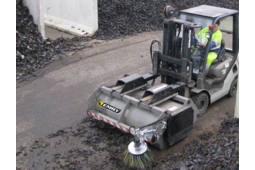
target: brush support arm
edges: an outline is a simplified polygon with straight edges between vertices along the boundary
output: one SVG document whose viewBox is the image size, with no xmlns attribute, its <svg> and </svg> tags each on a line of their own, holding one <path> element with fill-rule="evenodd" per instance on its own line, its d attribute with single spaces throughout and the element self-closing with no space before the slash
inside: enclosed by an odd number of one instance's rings
<svg viewBox="0 0 255 170">
<path fill-rule="evenodd" d="M 145 139 L 146 138 L 154 136 L 158 139 L 160 138 L 160 137 L 164 132 L 166 128 L 166 123 L 167 122 L 163 121 L 161 123 L 156 126 L 156 128 L 148 129 L 147 128 L 142 130 L 141 131 L 138 127 L 135 131 L 135 141 L 142 143 L 144 143 Z"/>
</svg>

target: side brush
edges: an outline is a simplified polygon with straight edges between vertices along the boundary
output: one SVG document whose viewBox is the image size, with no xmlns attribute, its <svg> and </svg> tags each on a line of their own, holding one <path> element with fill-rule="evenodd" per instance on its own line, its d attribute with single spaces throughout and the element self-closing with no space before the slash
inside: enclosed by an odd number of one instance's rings
<svg viewBox="0 0 255 170">
<path fill-rule="evenodd" d="M 158 138 L 160 137 L 166 128 L 166 122 L 163 121 L 163 122 L 156 127 L 156 129 L 152 129 L 148 130 L 149 129 L 140 130 L 139 128 L 135 130 L 134 131 L 134 141 L 131 142 L 128 146 L 124 153 L 124 163 L 129 166 L 132 167 L 144 169 L 147 167 L 151 166 L 154 157 L 151 151 L 149 150 L 147 145 L 145 141 L 145 138 L 152 138 L 150 137 L 155 136 Z"/>
</svg>

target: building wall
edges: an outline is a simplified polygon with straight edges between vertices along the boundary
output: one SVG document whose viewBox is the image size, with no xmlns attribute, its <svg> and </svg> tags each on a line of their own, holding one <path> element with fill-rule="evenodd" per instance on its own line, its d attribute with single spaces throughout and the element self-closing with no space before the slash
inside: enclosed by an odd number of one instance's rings
<svg viewBox="0 0 255 170">
<path fill-rule="evenodd" d="M 34 19 L 34 21 L 38 26 L 38 28 L 44 38 L 45 36 L 45 30 L 44 26 L 46 25 L 72 34 L 80 36 L 85 35 L 93 35 L 98 28 L 98 9 L 97 0 L 24 0 L 25 4 L 29 8 L 30 12 Z"/>
<path fill-rule="evenodd" d="M 58 29 L 65 30 L 73 34 L 80 35 L 89 34 L 93 34 L 98 28 L 98 19 L 97 0 L 44 0 L 43 7 L 44 16 L 44 20 L 45 24 Z"/>
</svg>

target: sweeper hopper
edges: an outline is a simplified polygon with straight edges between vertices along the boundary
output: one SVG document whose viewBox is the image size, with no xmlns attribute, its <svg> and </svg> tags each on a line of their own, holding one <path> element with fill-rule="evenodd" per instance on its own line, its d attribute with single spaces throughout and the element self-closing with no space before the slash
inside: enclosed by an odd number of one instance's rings
<svg viewBox="0 0 255 170">
<path fill-rule="evenodd" d="M 181 83 L 169 85 L 164 83 L 155 86 L 151 86 L 148 81 L 156 77 L 152 74 L 148 74 L 143 76 L 136 74 L 134 74 L 118 80 L 116 84 L 112 86 L 101 86 L 89 97 L 89 107 L 88 114 L 99 120 L 103 121 L 116 127 L 128 133 L 130 133 L 136 136 L 142 136 L 144 140 L 161 149 L 170 144 L 171 145 L 187 136 L 193 126 L 193 124 L 196 120 L 198 111 L 192 100 L 179 95 L 178 92 L 184 88 L 185 84 Z"/>
</svg>

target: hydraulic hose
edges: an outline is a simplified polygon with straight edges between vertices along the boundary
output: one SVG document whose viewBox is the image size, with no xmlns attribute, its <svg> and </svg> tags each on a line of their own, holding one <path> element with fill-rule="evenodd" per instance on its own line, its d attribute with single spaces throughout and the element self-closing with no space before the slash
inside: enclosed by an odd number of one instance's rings
<svg viewBox="0 0 255 170">
<path fill-rule="evenodd" d="M 161 43 L 157 40 L 153 40 L 151 43 L 150 49 L 151 61 L 153 65 L 152 49 L 153 44 L 157 42 L 158 44 L 158 51 L 161 52 Z"/>
</svg>

